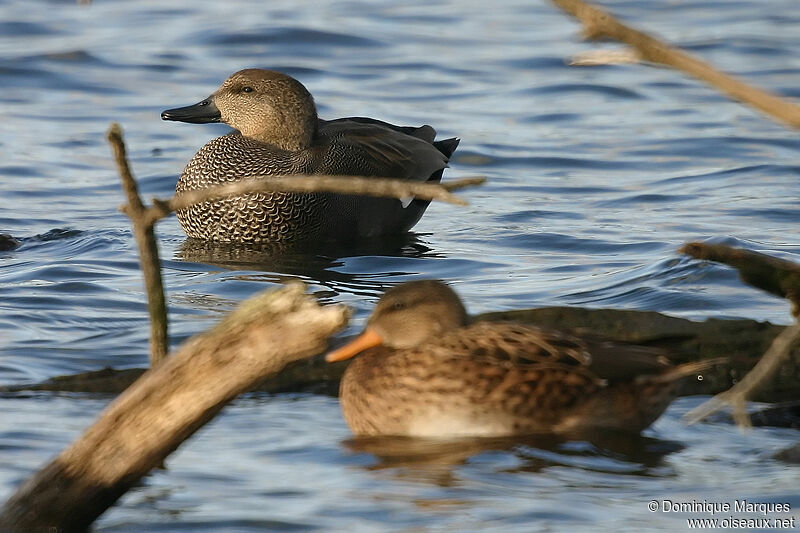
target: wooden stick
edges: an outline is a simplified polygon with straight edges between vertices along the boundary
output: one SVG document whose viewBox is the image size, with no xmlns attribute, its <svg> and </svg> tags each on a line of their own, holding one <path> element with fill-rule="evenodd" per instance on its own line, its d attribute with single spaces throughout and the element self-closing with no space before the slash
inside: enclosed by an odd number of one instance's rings
<svg viewBox="0 0 800 533">
<path fill-rule="evenodd" d="M 129 167 L 121 127 L 113 122 L 107 134 L 128 203 L 120 208 L 132 221 L 146 289 L 150 319 L 150 365 L 153 367 L 163 361 L 168 351 L 168 323 L 166 301 L 163 286 L 157 242 L 154 230 L 154 224 L 149 209 L 145 207 L 138 193 L 138 187 Z"/>
<path fill-rule="evenodd" d="M 698 78 L 726 93 L 733 98 L 758 109 L 772 118 L 796 128 L 800 128 L 800 107 L 773 94 L 749 85 L 715 69 L 711 65 L 620 22 L 608 13 L 579 0 L 552 0 L 558 7 L 577 18 L 583 24 L 586 38 L 591 39 L 610 38 L 627 44 L 635 48 L 645 60 L 675 68 Z"/>
<path fill-rule="evenodd" d="M 180 193 L 167 200 L 153 199 L 154 208 L 147 215 L 153 222 L 174 212 L 199 203 L 250 193 L 290 192 L 299 193 L 313 193 L 322 192 L 396 198 L 400 199 L 414 197 L 423 200 L 437 200 L 459 205 L 467 205 L 467 202 L 450 192 L 466 187 L 480 185 L 486 181 L 484 177 L 470 177 L 442 184 L 438 183 L 410 182 L 405 180 L 359 176 L 313 175 L 299 175 L 259 176 L 240 181 Z"/>
<path fill-rule="evenodd" d="M 260 381 L 277 373 L 287 363 L 319 353 L 325 349 L 327 338 L 347 323 L 348 310 L 340 305 L 320 307 L 313 298 L 304 294 L 303 284 L 296 283 L 284 288 L 263 293 L 244 302 L 221 323 L 208 332 L 191 338 L 160 365 L 148 371 L 111 404 L 85 433 L 22 486 L 7 502 L 0 512 L 0 531 L 22 532 L 47 530 L 68 532 L 85 530 L 91 523 L 152 468 L 157 465 L 236 396 Z"/>
</svg>

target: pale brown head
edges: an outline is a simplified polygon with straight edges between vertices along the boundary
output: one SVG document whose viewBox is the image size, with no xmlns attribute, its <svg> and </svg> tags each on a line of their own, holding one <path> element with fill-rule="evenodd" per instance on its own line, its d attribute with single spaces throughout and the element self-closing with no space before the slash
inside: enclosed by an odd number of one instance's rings
<svg viewBox="0 0 800 533">
<path fill-rule="evenodd" d="M 467 312 L 456 293 L 443 282 L 432 280 L 424 280 L 405 283 L 388 290 L 379 301 L 368 321 L 364 332 L 350 343 L 328 354 L 325 360 L 332 362 L 349 358 L 372 346 L 381 345 L 397 349 L 411 348 L 422 344 L 427 340 L 467 324 L 468 318 Z"/>
<path fill-rule="evenodd" d="M 317 115 L 313 97 L 301 83 L 289 76 L 278 72 L 261 69 L 245 69 L 232 74 L 209 98 L 191 106 L 167 110 L 162 113 L 162 119 L 196 123 L 223 122 L 240 131 L 242 135 L 290 151 L 305 149 L 311 145 L 317 126 Z"/>
</svg>

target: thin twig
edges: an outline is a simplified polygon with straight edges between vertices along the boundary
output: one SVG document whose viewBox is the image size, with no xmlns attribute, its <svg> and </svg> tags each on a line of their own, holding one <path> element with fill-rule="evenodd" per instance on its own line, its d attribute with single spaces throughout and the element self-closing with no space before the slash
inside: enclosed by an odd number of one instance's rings
<svg viewBox="0 0 800 533">
<path fill-rule="evenodd" d="M 164 293 L 157 242 L 154 231 L 154 221 L 150 215 L 150 209 L 145 207 L 138 192 L 138 187 L 129 166 L 121 128 L 117 123 L 113 123 L 107 134 L 107 139 L 111 145 L 117 167 L 128 202 L 122 209 L 129 217 L 133 224 L 135 237 L 139 251 L 141 267 L 143 272 L 148 301 L 151 328 L 150 341 L 150 366 L 154 367 L 166 358 L 168 351 L 168 326 L 166 300 Z"/>
<path fill-rule="evenodd" d="M 412 197 L 423 200 L 437 200 L 459 205 L 467 205 L 467 202 L 450 192 L 459 189 L 484 183 L 485 177 L 472 177 L 441 184 L 437 183 L 411 182 L 405 180 L 359 176 L 316 175 L 305 175 L 259 176 L 227 184 L 183 192 L 167 200 L 153 199 L 154 208 L 149 211 L 148 216 L 153 222 L 174 212 L 199 203 L 250 193 L 267 193 L 278 192 L 311 193 L 324 192 L 381 197 L 389 197 L 401 199 Z"/>
<path fill-rule="evenodd" d="M 745 408 L 745 402 L 755 390 L 769 379 L 777 370 L 783 361 L 787 359 L 793 346 L 800 341 L 800 323 L 796 323 L 787 328 L 774 339 L 772 345 L 745 377 L 728 390 L 717 395 L 685 414 L 684 418 L 690 424 L 697 422 L 705 418 L 727 406 L 732 406 L 734 410 L 734 418 L 738 425 L 745 427 L 750 427 L 750 420 Z"/>
<path fill-rule="evenodd" d="M 756 108 L 778 121 L 785 123 L 796 128 L 800 128 L 800 107 L 773 94 L 749 85 L 715 69 L 709 64 L 664 43 L 642 32 L 623 24 L 608 13 L 579 0 L 552 0 L 558 7 L 576 17 L 584 26 L 586 39 L 610 38 L 627 44 L 638 50 L 644 60 L 669 66 L 690 74 L 716 87 L 733 98 Z"/>
</svg>

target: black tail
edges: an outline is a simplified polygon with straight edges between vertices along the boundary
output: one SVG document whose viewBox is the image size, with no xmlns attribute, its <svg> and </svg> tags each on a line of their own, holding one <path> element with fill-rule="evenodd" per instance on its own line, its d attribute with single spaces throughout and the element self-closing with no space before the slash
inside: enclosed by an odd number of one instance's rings
<svg viewBox="0 0 800 533">
<path fill-rule="evenodd" d="M 452 154 L 458 146 L 460 139 L 456 138 L 452 138 L 439 141 L 434 141 L 432 144 L 449 160 Z M 444 169 L 440 169 L 431 175 L 427 182 L 436 183 L 440 182 L 443 174 Z"/>
<path fill-rule="evenodd" d="M 460 142 L 460 138 L 452 138 L 439 141 L 434 141 L 433 144 L 439 151 L 449 159 L 452 155 L 456 149 Z"/>
</svg>

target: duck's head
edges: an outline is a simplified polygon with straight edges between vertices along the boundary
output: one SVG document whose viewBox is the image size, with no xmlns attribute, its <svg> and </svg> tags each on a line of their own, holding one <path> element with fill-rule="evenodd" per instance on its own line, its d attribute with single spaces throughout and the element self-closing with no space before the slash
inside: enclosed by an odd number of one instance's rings
<svg viewBox="0 0 800 533">
<path fill-rule="evenodd" d="M 346 345 L 328 354 L 325 359 L 329 362 L 347 359 L 373 346 L 381 345 L 396 349 L 411 348 L 447 331 L 466 325 L 468 318 L 467 312 L 456 293 L 443 282 L 431 280 L 404 283 L 388 290 L 379 301 L 368 321 L 364 333 Z"/>
<path fill-rule="evenodd" d="M 286 150 L 295 151 L 306 148 L 311 145 L 317 126 L 317 114 L 312 96 L 302 84 L 290 76 L 274 71 L 259 69 L 246 69 L 233 74 L 209 97 L 194 105 L 167 110 L 161 113 L 161 119 L 194 123 L 222 122 L 240 131 L 242 135 Z"/>
</svg>

